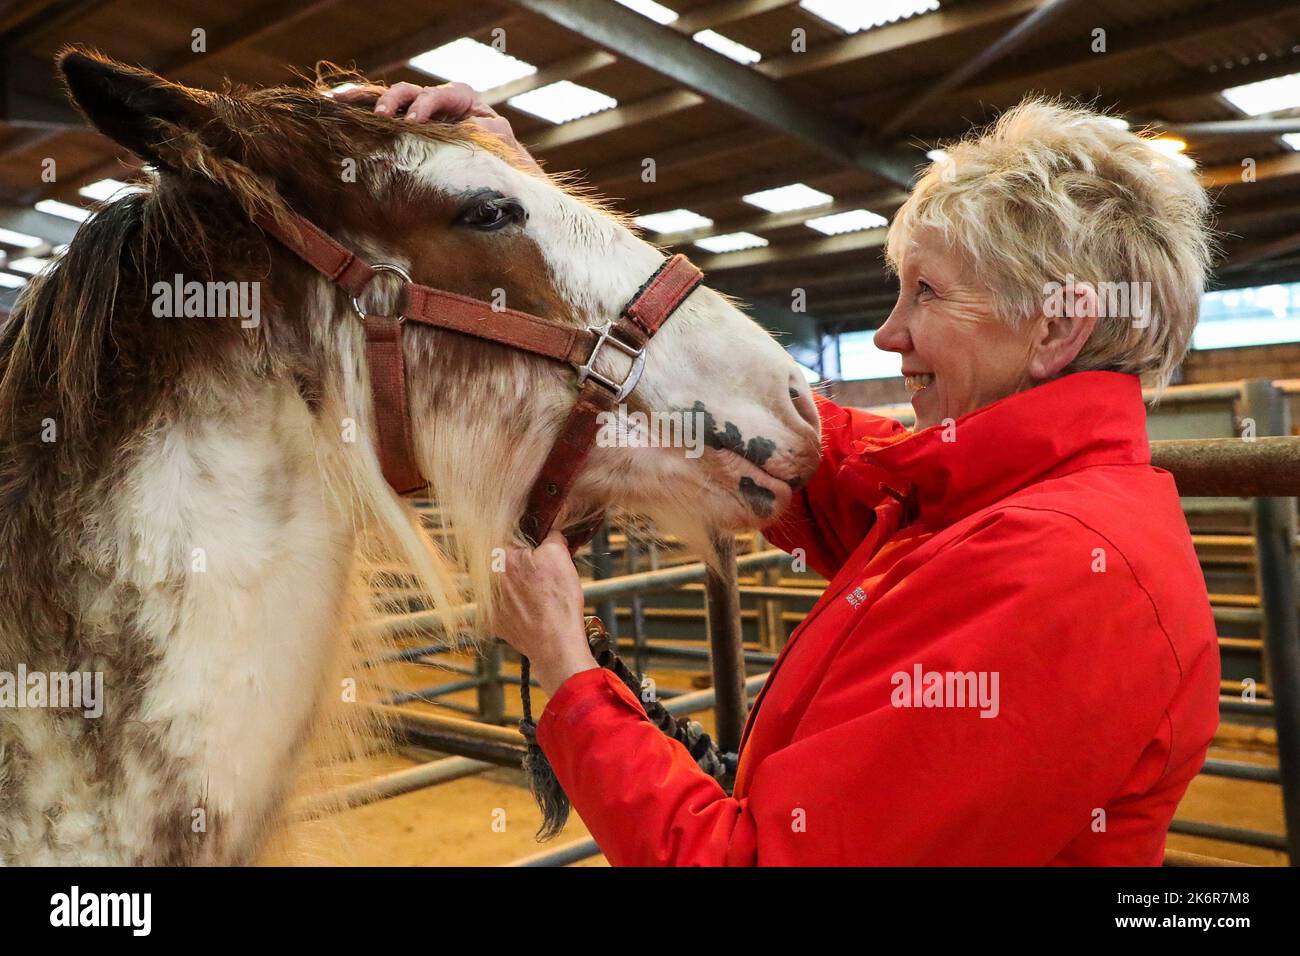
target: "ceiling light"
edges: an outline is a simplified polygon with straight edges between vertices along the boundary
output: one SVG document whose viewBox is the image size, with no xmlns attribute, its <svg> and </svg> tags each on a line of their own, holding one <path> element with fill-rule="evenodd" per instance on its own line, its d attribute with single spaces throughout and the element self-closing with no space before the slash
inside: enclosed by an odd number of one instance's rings
<svg viewBox="0 0 1300 956">
<path fill-rule="evenodd" d="M 707 29 L 698 32 L 693 35 L 693 39 L 700 44 L 737 62 L 748 65 L 759 62 L 762 58 L 762 54 L 751 48 L 711 30 Z"/>
<path fill-rule="evenodd" d="M 677 209 L 669 211 L 645 215 L 635 218 L 635 223 L 643 228 L 662 234 L 679 232 L 712 226 L 713 220 L 687 209 Z"/>
<path fill-rule="evenodd" d="M 873 0 L 869 3 L 862 0 L 801 0 L 799 6 L 848 33 L 854 33 L 940 9 L 938 0 Z"/>
<path fill-rule="evenodd" d="M 21 288 L 26 284 L 26 280 L 18 276 L 0 272 L 0 288 L 15 289 Z"/>
<path fill-rule="evenodd" d="M 1189 157 L 1183 155 L 1187 147 L 1186 141 L 1173 137 L 1161 137 L 1144 140 L 1148 146 L 1171 159 L 1178 165 L 1188 168 L 1195 168 L 1195 162 Z"/>
<path fill-rule="evenodd" d="M 769 246 L 768 239 L 746 232 L 738 232 L 710 237 L 699 240 L 694 244 L 710 252 L 717 253 L 733 252 Z"/>
<path fill-rule="evenodd" d="M 468 38 L 461 38 L 414 57 L 407 64 L 424 73 L 447 80 L 464 83 L 481 92 L 536 73 L 537 69 L 534 65 L 503 53 L 493 47 Z"/>
<path fill-rule="evenodd" d="M 618 105 L 618 100 L 597 91 L 566 80 L 562 80 L 512 97 L 507 102 L 513 107 L 556 124 L 560 124 L 610 109 Z"/>
<path fill-rule="evenodd" d="M 1300 107 L 1300 72 L 1262 81 L 1225 89 L 1220 93 L 1223 97 L 1247 115 L 1260 115 Z"/>
<path fill-rule="evenodd" d="M 745 202 L 773 213 L 777 213 L 813 207 L 832 202 L 834 197 L 828 194 L 812 188 L 801 182 L 753 193 L 742 196 Z"/>
<path fill-rule="evenodd" d="M 79 222 L 83 222 L 92 214 L 89 209 L 55 200 L 46 199 L 37 202 L 34 207 L 38 211 L 44 213 Z"/>
<path fill-rule="evenodd" d="M 807 220 L 805 225 L 826 235 L 837 235 L 885 226 L 888 220 L 883 217 L 864 208 Z"/>
</svg>

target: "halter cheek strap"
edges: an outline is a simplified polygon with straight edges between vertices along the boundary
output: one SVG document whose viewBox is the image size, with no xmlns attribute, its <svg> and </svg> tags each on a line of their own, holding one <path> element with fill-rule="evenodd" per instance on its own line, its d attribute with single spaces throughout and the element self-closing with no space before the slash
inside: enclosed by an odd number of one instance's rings
<svg viewBox="0 0 1300 956">
<path fill-rule="evenodd" d="M 257 225 L 352 297 L 353 305 L 364 324 L 378 452 L 385 479 L 399 493 L 413 492 L 426 484 L 414 459 L 402 338 L 402 325 L 414 322 L 479 338 L 570 365 L 578 374 L 579 395 L 529 492 L 519 530 L 535 545 L 548 535 L 596 439 L 601 413 L 611 412 L 634 391 L 644 368 L 646 344 L 702 281 L 702 273 L 681 254 L 668 258 L 631 298 L 615 321 L 602 328 L 579 328 L 516 310 L 496 308 L 484 301 L 415 283 L 404 270 L 391 264 L 370 265 L 304 217 L 291 213 L 279 218 L 255 216 Z M 360 307 L 359 299 L 379 272 L 390 272 L 401 278 L 401 314 L 394 316 L 367 315 Z M 604 348 L 613 348 L 632 362 L 622 382 L 606 378 L 596 367 Z M 573 549 L 589 538 L 594 522 L 569 538 Z"/>
</svg>

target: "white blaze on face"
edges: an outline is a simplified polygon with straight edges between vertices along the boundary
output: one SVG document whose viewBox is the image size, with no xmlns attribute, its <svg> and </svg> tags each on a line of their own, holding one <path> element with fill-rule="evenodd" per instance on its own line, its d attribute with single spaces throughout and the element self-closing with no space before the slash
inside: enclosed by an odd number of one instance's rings
<svg viewBox="0 0 1300 956">
<path fill-rule="evenodd" d="M 794 473 L 806 469 L 810 430 L 793 409 L 787 391 L 798 366 L 766 332 L 715 292 L 702 288 L 693 293 L 648 346 L 645 372 L 634 399 L 645 408 L 671 413 L 704 406 L 721 428 L 730 422 L 745 440 L 768 439 L 779 449 L 773 463 Z M 520 201 L 529 215 L 524 234 L 534 241 L 548 267 L 555 290 L 593 327 L 613 321 L 630 298 L 663 263 L 665 255 L 619 222 L 542 178 L 519 171 L 486 151 L 407 137 L 400 152 L 399 163 L 433 189 L 451 195 L 489 188 Z M 656 458 L 637 449 L 614 449 L 593 459 L 593 482 L 603 473 L 618 473 L 620 496 L 649 501 L 663 494 L 662 483 L 683 479 L 685 467 L 694 463 L 679 450 Z M 600 370 L 618 380 L 628 365 L 608 349 Z M 721 492 L 736 499 L 735 476 L 715 474 L 712 480 L 732 484 Z M 697 467 L 689 473 L 694 485 L 702 475 Z"/>
</svg>

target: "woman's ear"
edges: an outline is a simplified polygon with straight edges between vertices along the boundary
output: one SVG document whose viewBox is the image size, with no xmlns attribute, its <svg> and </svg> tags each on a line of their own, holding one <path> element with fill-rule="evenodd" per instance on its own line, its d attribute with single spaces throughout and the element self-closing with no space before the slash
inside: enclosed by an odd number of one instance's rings
<svg viewBox="0 0 1300 956">
<path fill-rule="evenodd" d="M 68 47 L 60 52 L 56 61 L 72 100 L 99 131 L 154 165 L 170 168 L 178 166 L 166 144 L 174 137 L 177 128 L 199 134 L 204 142 L 213 147 L 229 146 L 233 138 L 213 110 L 214 95 L 175 84 L 151 72 L 123 64 L 81 47 Z"/>
<path fill-rule="evenodd" d="M 1035 381 L 1045 381 L 1059 375 L 1080 353 L 1091 336 L 1099 319 L 1099 305 L 1097 292 L 1092 283 L 1072 281 L 1068 285 L 1050 290 L 1040 319 L 1029 367 L 1030 374 Z"/>
</svg>

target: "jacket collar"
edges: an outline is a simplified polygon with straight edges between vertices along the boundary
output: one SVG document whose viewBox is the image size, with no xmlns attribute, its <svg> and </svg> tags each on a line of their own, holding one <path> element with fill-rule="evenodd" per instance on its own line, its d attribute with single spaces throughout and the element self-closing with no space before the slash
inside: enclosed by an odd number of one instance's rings
<svg viewBox="0 0 1300 956">
<path fill-rule="evenodd" d="M 860 454 L 846 462 L 862 492 L 877 497 L 881 491 L 903 500 L 909 517 L 918 514 L 922 523 L 933 530 L 944 527 L 1033 483 L 1093 465 L 1150 463 L 1150 451 L 1146 431 L 1146 412 L 1137 375 L 1113 372 L 1081 372 L 1068 375 L 1015 394 L 955 419 L 948 426 L 936 425 L 921 431 L 855 441 L 854 448 Z"/>
</svg>

